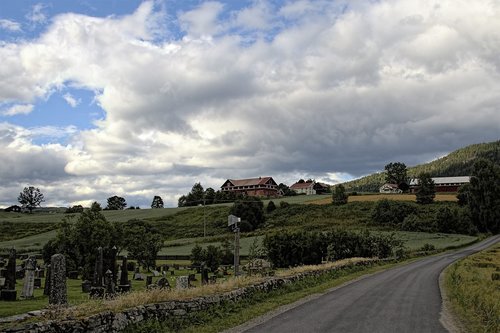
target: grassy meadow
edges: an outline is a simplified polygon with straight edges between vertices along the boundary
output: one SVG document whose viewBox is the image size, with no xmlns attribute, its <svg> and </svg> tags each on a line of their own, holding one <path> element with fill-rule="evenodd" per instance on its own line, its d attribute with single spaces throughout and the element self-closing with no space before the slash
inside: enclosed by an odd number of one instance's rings
<svg viewBox="0 0 500 333">
<path fill-rule="evenodd" d="M 500 243 L 498 243 L 490 248 L 459 261 L 447 268 L 445 272 L 445 284 L 452 307 L 469 332 L 476 332 L 493 333 L 500 332 Z"/>
</svg>

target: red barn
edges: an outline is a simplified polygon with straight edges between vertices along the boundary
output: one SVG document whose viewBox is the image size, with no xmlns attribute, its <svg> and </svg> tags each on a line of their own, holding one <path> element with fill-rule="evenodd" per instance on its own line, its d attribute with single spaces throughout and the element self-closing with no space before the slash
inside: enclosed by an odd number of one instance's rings
<svg viewBox="0 0 500 333">
<path fill-rule="evenodd" d="M 249 196 L 266 197 L 278 197 L 278 186 L 272 177 L 258 177 L 260 178 L 242 179 L 237 180 L 233 179 L 228 179 L 221 187 L 222 192 L 232 192 L 244 194 Z"/>
</svg>

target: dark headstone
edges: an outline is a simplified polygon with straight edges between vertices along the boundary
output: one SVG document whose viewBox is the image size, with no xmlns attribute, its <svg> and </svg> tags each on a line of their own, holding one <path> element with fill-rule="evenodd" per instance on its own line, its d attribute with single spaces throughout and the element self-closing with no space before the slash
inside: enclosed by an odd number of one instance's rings
<svg viewBox="0 0 500 333">
<path fill-rule="evenodd" d="M 171 270 L 173 271 L 170 271 L 172 277 L 173 276 L 175 275 L 175 271 Z"/>
<path fill-rule="evenodd" d="M 78 271 L 72 271 L 68 272 L 68 278 L 70 279 L 74 279 L 72 280 L 78 279 Z"/>
<path fill-rule="evenodd" d="M 5 276 L 6 280 L 5 285 L 5 289 L 10 290 L 15 290 L 16 280 L 16 251 L 15 249 L 11 249 L 9 255 L 9 259 L 6 268 Z"/>
<path fill-rule="evenodd" d="M 49 296 L 50 290 L 51 272 L 50 265 L 49 263 L 46 267 L 47 272 L 45 282 L 44 289 L 44 293 L 42 293 L 46 296 Z"/>
<path fill-rule="evenodd" d="M 113 277 L 113 273 L 112 271 L 108 269 L 105 274 L 106 295 L 110 296 L 115 294 L 115 285 Z"/>
<path fill-rule="evenodd" d="M 93 287 L 102 287 L 104 286 L 103 275 L 103 250 L 100 246 L 97 250 L 97 256 L 95 266 L 93 281 Z"/>
<path fill-rule="evenodd" d="M 137 281 L 141 281 L 145 280 L 145 278 L 144 274 L 140 273 L 134 273 L 133 279 Z"/>
<path fill-rule="evenodd" d="M 6 267 L 4 287 L 0 292 L 0 298 L 5 301 L 15 301 L 17 297 L 17 291 L 15 290 L 16 280 L 16 249 L 11 249 L 9 253 L 9 259 Z"/>
<path fill-rule="evenodd" d="M 65 259 L 64 255 L 60 254 L 56 254 L 51 257 L 50 289 L 49 296 L 49 304 L 54 305 L 63 305 L 67 304 L 67 298 L 66 275 L 66 268 Z"/>
<path fill-rule="evenodd" d="M 190 282 L 193 281 L 197 281 L 195 274 L 189 274 L 188 279 Z"/>
<path fill-rule="evenodd" d="M 116 285 L 118 280 L 117 268 L 116 261 L 117 250 L 116 246 L 113 246 L 112 250 L 111 248 L 110 259 L 110 265 L 109 269 L 111 270 L 112 276 L 113 284 Z"/>
<path fill-rule="evenodd" d="M 148 286 L 152 284 L 153 284 L 153 276 L 147 276 L 146 279 L 146 286 Z"/>
<path fill-rule="evenodd" d="M 42 279 L 40 278 L 35 277 L 34 280 L 34 288 L 36 289 L 40 289 L 42 286 Z"/>
<path fill-rule="evenodd" d="M 156 282 L 156 285 L 161 289 L 170 289 L 170 285 L 167 278 L 163 277 Z"/>
<path fill-rule="evenodd" d="M 127 271 L 135 272 L 136 267 L 136 263 L 134 262 L 127 262 Z"/>
<path fill-rule="evenodd" d="M 88 280 L 84 280 L 81 284 L 82 292 L 85 293 L 90 293 L 92 285 L 92 282 Z"/>
<path fill-rule="evenodd" d="M 202 285 L 205 285 L 209 283 L 209 272 L 207 267 L 205 266 L 203 266 L 201 270 L 201 279 Z"/>
</svg>

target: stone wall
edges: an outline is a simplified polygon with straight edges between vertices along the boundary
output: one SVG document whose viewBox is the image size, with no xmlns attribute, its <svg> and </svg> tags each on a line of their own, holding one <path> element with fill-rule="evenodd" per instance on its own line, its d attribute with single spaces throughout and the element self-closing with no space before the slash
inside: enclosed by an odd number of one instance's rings
<svg viewBox="0 0 500 333">
<path fill-rule="evenodd" d="M 64 333 L 79 332 L 119 332 L 129 325 L 150 319 L 165 320 L 169 318 L 189 315 L 191 313 L 207 309 L 213 306 L 216 306 L 223 302 L 231 301 L 236 302 L 250 296 L 256 292 L 265 291 L 269 291 L 279 288 L 284 285 L 293 283 L 308 277 L 319 276 L 332 271 L 340 269 L 339 267 L 334 267 L 328 269 L 306 272 L 287 277 L 271 277 L 262 282 L 231 291 L 220 294 L 194 298 L 184 301 L 168 301 L 156 304 L 151 304 L 139 306 L 116 313 L 110 312 L 104 312 L 83 319 L 63 320 L 57 320 L 30 324 L 14 328 L 10 328 L 3 331 L 8 333 L 21 332 L 41 333 L 50 332 Z M 375 262 L 373 259 L 341 267 L 368 265 Z"/>
</svg>

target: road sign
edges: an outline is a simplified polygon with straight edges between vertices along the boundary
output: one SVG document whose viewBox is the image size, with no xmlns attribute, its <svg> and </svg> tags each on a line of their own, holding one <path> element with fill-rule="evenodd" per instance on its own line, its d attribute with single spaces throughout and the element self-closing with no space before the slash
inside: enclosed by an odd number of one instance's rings
<svg viewBox="0 0 500 333">
<path fill-rule="evenodd" d="M 229 215 L 228 218 L 228 226 L 231 226 L 237 224 L 239 222 L 241 222 L 241 218 L 238 217 L 233 215 Z"/>
</svg>

